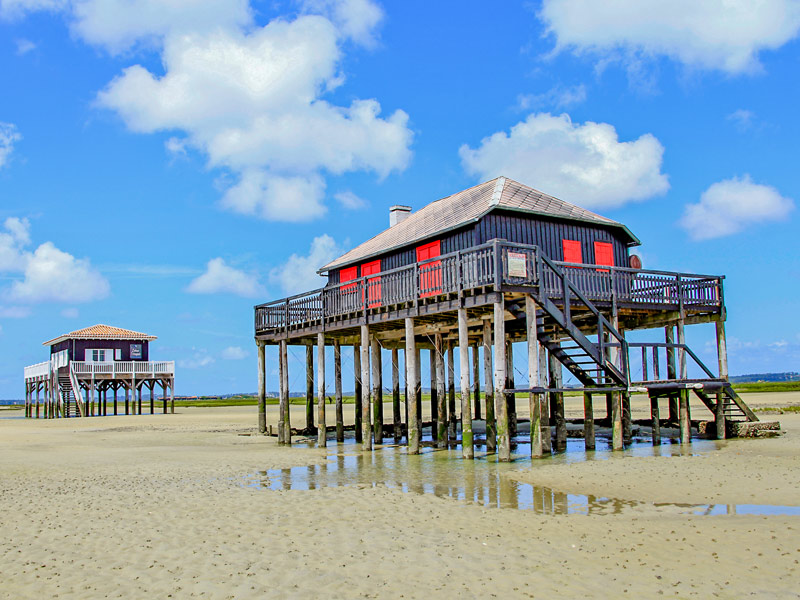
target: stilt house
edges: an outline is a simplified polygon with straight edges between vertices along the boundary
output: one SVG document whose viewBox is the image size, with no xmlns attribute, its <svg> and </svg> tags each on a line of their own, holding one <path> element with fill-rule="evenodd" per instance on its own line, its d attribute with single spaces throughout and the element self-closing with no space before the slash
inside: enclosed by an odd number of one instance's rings
<svg viewBox="0 0 800 600">
<path fill-rule="evenodd" d="M 535 456 L 551 447 L 552 423 L 557 447 L 565 443 L 563 368 L 567 370 L 584 392 L 586 401 L 585 433 L 588 446 L 594 447 L 593 394 L 606 396 L 607 421 L 613 426 L 614 447 L 619 449 L 630 432 L 629 395 L 636 390 L 650 393 L 655 442 L 661 425 L 659 398 L 668 400 L 668 420 L 679 423 L 683 440 L 691 436 L 688 394 L 695 393 L 713 413 L 719 436 L 724 436 L 726 419 L 758 420 L 728 383 L 724 325 L 726 319 L 722 276 L 647 270 L 630 250 L 641 243 L 625 225 L 501 176 L 426 205 L 415 213 L 403 205 L 390 208 L 390 227 L 319 269 L 329 279 L 324 288 L 255 306 L 255 335 L 260 355 L 260 426 L 264 431 L 264 345 L 277 345 L 281 400 L 278 418 L 278 440 L 289 442 L 287 345 L 318 347 L 319 395 L 324 396 L 324 346 L 334 345 L 337 402 L 341 392 L 341 345 L 355 346 L 355 385 L 362 405 L 357 413 L 356 435 L 367 448 L 383 439 L 381 349 L 392 350 L 394 403 L 392 426 L 396 440 L 404 432 L 412 453 L 418 451 L 422 433 L 420 421 L 420 349 L 431 349 L 432 439 L 441 446 L 457 435 L 453 347 L 459 347 L 462 441 L 465 455 L 472 455 L 471 418 L 480 418 L 480 352 L 483 348 L 487 449 L 498 449 L 501 461 L 509 458 L 509 441 L 516 433 L 516 392 L 527 392 L 531 402 L 531 444 Z M 684 341 L 685 325 L 715 322 L 719 352 L 717 372 L 705 366 Z M 515 388 L 510 356 L 513 342 L 527 342 L 529 386 Z M 404 422 L 397 392 L 398 349 L 405 349 L 406 415 Z M 628 342 L 625 331 L 659 329 L 661 333 L 653 342 Z M 324 404 L 319 405 L 318 424 L 325 425 Z M 341 416 L 337 408 L 337 439 L 341 439 Z M 320 426 L 319 443 L 325 444 L 325 429 Z M 468 348 L 473 348 L 471 369 Z"/>
<path fill-rule="evenodd" d="M 161 388 L 163 411 L 167 412 L 167 401 L 169 396 L 171 411 L 174 412 L 174 361 L 149 361 L 149 344 L 158 338 L 144 333 L 99 324 L 62 335 L 42 343 L 50 348 L 50 360 L 24 368 L 26 392 L 26 417 L 47 418 L 102 415 L 108 415 L 108 391 L 113 390 L 113 415 L 119 414 L 118 391 L 124 391 L 125 414 L 142 414 L 142 389 L 147 388 L 150 393 L 150 414 L 155 411 L 156 385 Z"/>
</svg>

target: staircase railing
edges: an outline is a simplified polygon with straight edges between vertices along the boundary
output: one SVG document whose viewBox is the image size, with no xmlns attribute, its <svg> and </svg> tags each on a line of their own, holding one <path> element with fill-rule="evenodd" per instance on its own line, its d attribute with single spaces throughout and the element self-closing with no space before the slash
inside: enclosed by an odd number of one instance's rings
<svg viewBox="0 0 800 600">
<path fill-rule="evenodd" d="M 710 379 L 718 379 L 719 375 L 714 373 L 686 344 L 659 342 L 628 342 L 628 352 L 632 353 L 639 350 L 641 355 L 641 378 L 632 379 L 632 383 L 641 383 L 680 380 L 678 363 L 680 359 L 680 352 L 684 352 L 687 357 L 691 359 L 694 366 L 698 368 Z M 675 361 L 674 365 L 669 365 L 669 350 L 671 350 Z M 670 370 L 676 374 L 675 378 L 668 377 Z M 660 349 L 663 349 L 664 358 L 662 363 L 661 354 Z M 688 364 L 687 371 L 692 366 Z M 633 361 L 629 357 L 629 362 Z"/>
<path fill-rule="evenodd" d="M 76 406 L 78 410 L 79 416 L 84 416 L 85 412 L 85 408 L 82 397 L 80 385 L 74 365 L 74 363 L 70 363 L 69 374 L 70 384 L 72 388 L 73 397 L 75 398 Z"/>
</svg>

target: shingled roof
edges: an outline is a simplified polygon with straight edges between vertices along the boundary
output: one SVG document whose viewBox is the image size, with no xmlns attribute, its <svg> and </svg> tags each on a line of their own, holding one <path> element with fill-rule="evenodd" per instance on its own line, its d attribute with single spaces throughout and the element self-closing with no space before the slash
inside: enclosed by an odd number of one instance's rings
<svg viewBox="0 0 800 600">
<path fill-rule="evenodd" d="M 504 177 L 499 177 L 447 197 L 434 201 L 408 216 L 405 220 L 385 230 L 321 268 L 320 273 L 351 264 L 437 235 L 477 221 L 495 208 L 620 228 L 630 240 L 631 245 L 637 245 L 641 242 L 622 224 Z"/>
<path fill-rule="evenodd" d="M 109 340 L 131 340 L 152 341 L 157 339 L 157 337 L 143 333 L 102 324 L 99 324 L 85 328 L 77 330 L 57 337 L 49 341 L 43 342 L 43 345 L 51 346 L 65 340 L 74 339 Z"/>
</svg>

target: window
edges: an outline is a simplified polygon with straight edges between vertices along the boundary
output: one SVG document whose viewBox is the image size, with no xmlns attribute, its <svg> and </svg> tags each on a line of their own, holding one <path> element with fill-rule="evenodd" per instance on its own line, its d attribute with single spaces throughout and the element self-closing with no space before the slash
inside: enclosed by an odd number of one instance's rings
<svg viewBox="0 0 800 600">
<path fill-rule="evenodd" d="M 614 266 L 613 245 L 607 242 L 598 242 L 594 242 L 595 264 L 607 266 Z M 600 272 L 609 272 L 609 269 L 596 269 Z"/>
<path fill-rule="evenodd" d="M 380 306 L 381 302 L 381 277 L 371 277 L 366 280 L 367 296 L 367 304 L 369 308 Z M 363 264 L 361 267 L 362 278 L 370 275 L 374 275 L 381 272 L 381 261 L 378 260 Z"/>
<path fill-rule="evenodd" d="M 114 352 L 114 357 L 115 361 L 120 361 L 121 359 L 121 349 L 115 349 Z"/>
<path fill-rule="evenodd" d="M 563 261 L 571 263 L 583 263 L 582 251 L 581 246 L 581 242 L 577 240 L 562 239 L 563 257 Z"/>
<path fill-rule="evenodd" d="M 85 361 L 90 362 L 111 362 L 113 354 L 111 349 L 87 349 L 85 352 Z"/>
<path fill-rule="evenodd" d="M 441 255 L 441 245 L 439 240 L 433 242 L 417 247 L 416 252 L 417 258 L 417 262 L 429 261 L 419 266 L 419 275 L 420 297 L 432 296 L 441 293 L 442 289 L 442 281 L 441 260 L 430 261 L 430 259 L 437 257 Z"/>
</svg>

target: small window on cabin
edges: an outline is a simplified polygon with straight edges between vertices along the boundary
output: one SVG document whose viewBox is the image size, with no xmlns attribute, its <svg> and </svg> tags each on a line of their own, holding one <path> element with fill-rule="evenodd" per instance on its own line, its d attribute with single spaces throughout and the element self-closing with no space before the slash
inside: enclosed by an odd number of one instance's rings
<svg viewBox="0 0 800 600">
<path fill-rule="evenodd" d="M 582 251 L 581 246 L 581 242 L 577 240 L 562 239 L 563 259 L 564 262 L 573 263 L 583 263 Z"/>
<path fill-rule="evenodd" d="M 121 349 L 114 349 L 114 357 L 115 361 L 120 361 L 121 359 Z"/>
<path fill-rule="evenodd" d="M 594 242 L 595 264 L 607 266 L 614 266 L 613 245 L 607 242 L 598 242 Z M 609 272 L 609 269 L 596 269 L 600 272 Z"/>
</svg>

